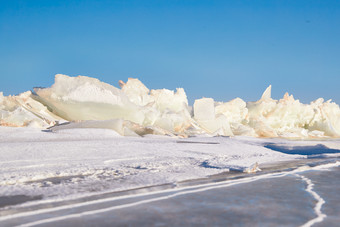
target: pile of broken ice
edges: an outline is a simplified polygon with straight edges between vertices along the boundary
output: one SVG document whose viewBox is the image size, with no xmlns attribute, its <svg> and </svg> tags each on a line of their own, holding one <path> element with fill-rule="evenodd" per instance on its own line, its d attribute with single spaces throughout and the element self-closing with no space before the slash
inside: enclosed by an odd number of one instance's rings
<svg viewBox="0 0 340 227">
<path fill-rule="evenodd" d="M 74 77 L 58 74 L 55 78 L 55 84 L 48 88 L 35 88 L 34 92 L 28 91 L 17 96 L 4 96 L 0 93 L 0 126 L 51 128 L 52 131 L 70 128 L 107 128 L 112 129 L 124 136 L 133 136 L 149 134 L 180 136 L 184 137 L 202 134 L 228 136 L 239 135 L 261 137 L 308 138 L 340 137 L 340 109 L 338 105 L 330 100 L 326 102 L 321 98 L 308 104 L 303 104 L 286 93 L 282 99 L 278 100 L 271 99 L 271 86 L 269 86 L 257 102 L 246 102 L 239 98 L 226 102 L 217 102 L 210 98 L 204 98 L 195 100 L 193 107 L 188 106 L 187 96 L 183 88 L 178 88 L 176 92 L 166 89 L 150 90 L 137 79 L 130 79 L 125 83 L 120 81 L 121 90 L 97 79 L 83 76 Z"/>
</svg>

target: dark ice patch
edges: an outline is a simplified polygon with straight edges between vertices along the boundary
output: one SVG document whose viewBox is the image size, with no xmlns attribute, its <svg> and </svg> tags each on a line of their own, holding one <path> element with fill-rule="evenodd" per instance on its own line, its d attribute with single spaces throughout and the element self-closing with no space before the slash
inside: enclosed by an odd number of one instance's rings
<svg viewBox="0 0 340 227">
<path fill-rule="evenodd" d="M 210 165 L 208 161 L 204 161 L 198 166 L 206 168 L 219 169 L 223 169 L 221 167 Z"/>
<path fill-rule="evenodd" d="M 287 154 L 306 155 L 314 155 L 331 154 L 340 153 L 340 150 L 328 148 L 328 147 L 322 144 L 318 144 L 314 146 L 294 146 L 290 145 L 272 144 L 270 143 L 263 146 L 269 149 Z"/>
</svg>

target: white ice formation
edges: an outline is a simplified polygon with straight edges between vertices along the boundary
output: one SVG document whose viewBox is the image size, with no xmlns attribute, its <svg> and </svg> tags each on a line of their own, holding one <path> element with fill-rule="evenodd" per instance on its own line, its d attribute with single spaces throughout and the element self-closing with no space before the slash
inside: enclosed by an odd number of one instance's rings
<svg viewBox="0 0 340 227">
<path fill-rule="evenodd" d="M 39 102 L 33 99 L 32 91 L 28 91 L 16 96 L 12 96 L 4 97 L 2 92 L 0 92 L 0 115 L 1 113 L 0 121 L 0 125 L 3 126 L 21 127 L 25 126 L 42 128 L 51 126 L 55 125 L 57 121 L 63 120 L 62 118 L 50 112 L 46 106 Z"/>
<path fill-rule="evenodd" d="M 287 93 L 279 100 L 271 99 L 271 85 L 266 90 L 259 101 L 247 103 L 238 97 L 228 102 L 217 102 L 210 98 L 204 98 L 195 100 L 193 107 L 188 106 L 187 96 L 183 88 L 179 88 L 175 91 L 165 89 L 149 90 L 140 80 L 129 78 L 127 82 L 119 81 L 120 89 L 94 78 L 82 76 L 74 77 L 58 74 L 55 78 L 55 83 L 49 88 L 36 88 L 33 93 L 29 91 L 16 96 L 5 97 L 0 92 L 0 125 L 19 127 L 27 126 L 45 128 L 51 127 L 51 130 L 59 130 L 69 128 L 107 128 L 112 129 L 122 135 L 131 136 L 150 134 L 178 136 L 184 137 L 202 134 L 226 136 L 242 135 L 257 137 L 310 138 L 340 138 L 340 109 L 338 105 L 330 100 L 326 102 L 321 98 L 308 104 L 303 104 Z"/>
</svg>

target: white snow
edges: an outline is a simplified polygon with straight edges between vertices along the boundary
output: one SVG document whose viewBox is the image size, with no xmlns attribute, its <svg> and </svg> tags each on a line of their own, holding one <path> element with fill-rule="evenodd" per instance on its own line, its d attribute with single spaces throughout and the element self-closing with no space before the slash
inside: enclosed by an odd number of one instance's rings
<svg viewBox="0 0 340 227">
<path fill-rule="evenodd" d="M 273 151 L 264 147 L 261 140 L 254 142 L 245 138 L 241 140 L 225 137 L 196 137 L 183 139 L 153 136 L 145 137 L 123 137 L 112 130 L 91 128 L 69 129 L 62 129 L 55 132 L 44 132 L 38 129 L 28 128 L 20 128 L 0 127 L 0 192 L 1 196 L 20 195 L 42 195 L 47 198 L 74 196 L 84 193 L 109 190 L 113 191 L 146 186 L 177 182 L 183 180 L 199 178 L 231 170 L 248 171 L 257 162 L 260 166 L 264 163 L 285 160 L 290 160 L 303 157 L 298 155 L 288 155 Z"/>
</svg>

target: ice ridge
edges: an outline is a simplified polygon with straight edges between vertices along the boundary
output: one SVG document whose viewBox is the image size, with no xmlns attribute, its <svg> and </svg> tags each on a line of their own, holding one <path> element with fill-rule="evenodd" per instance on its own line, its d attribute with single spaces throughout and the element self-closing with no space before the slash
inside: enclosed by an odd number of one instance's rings
<svg viewBox="0 0 340 227">
<path fill-rule="evenodd" d="M 189 106 L 186 94 L 183 88 L 179 88 L 175 91 L 164 89 L 149 90 L 142 82 L 137 79 L 129 78 L 127 82 L 119 81 L 120 89 L 94 78 L 83 76 L 74 77 L 59 74 L 55 75 L 55 82 L 50 88 L 35 88 L 33 93 L 28 91 L 16 96 L 5 96 L 0 92 L 0 126 L 49 128 L 54 131 L 71 128 L 109 128 L 125 136 L 142 136 L 146 134 L 167 135 L 185 137 L 202 134 L 216 136 L 234 136 L 239 135 L 257 137 L 308 138 L 340 138 L 340 109 L 338 105 L 330 100 L 326 101 L 320 98 L 308 104 L 304 104 L 287 93 L 279 100 L 271 99 L 271 85 L 267 88 L 260 99 L 255 102 L 246 102 L 239 98 L 226 102 L 218 102 L 210 98 L 203 98 L 195 100 L 193 107 Z"/>
</svg>

